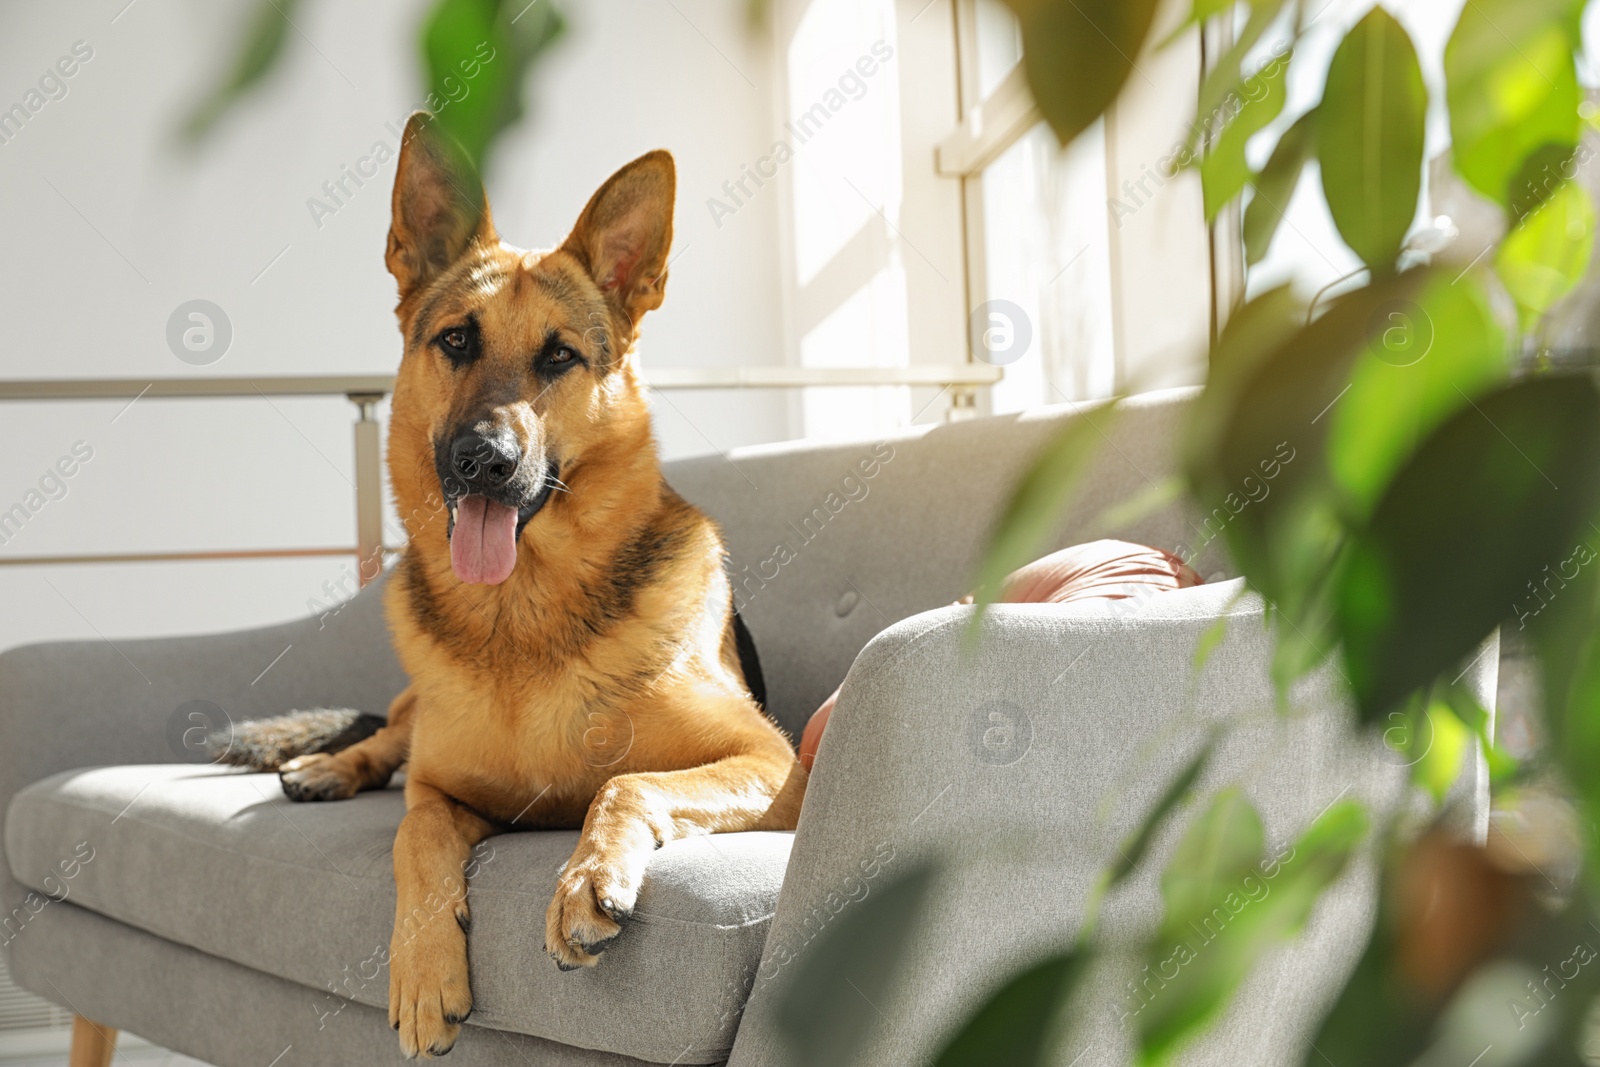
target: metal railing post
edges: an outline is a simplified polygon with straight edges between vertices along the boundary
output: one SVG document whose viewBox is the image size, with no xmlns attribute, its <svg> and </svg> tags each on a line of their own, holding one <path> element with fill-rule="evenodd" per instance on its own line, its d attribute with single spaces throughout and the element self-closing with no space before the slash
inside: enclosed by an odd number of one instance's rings
<svg viewBox="0 0 1600 1067">
<path fill-rule="evenodd" d="M 139 400 L 345 396 L 359 411 L 354 427 L 357 546 L 146 552 L 25 556 L 0 555 L 0 567 L 151 562 L 264 560 L 348 556 L 354 551 L 361 586 L 380 576 L 386 549 L 383 544 L 383 484 L 380 427 L 375 408 L 393 390 L 393 375 L 325 375 L 251 378 L 54 379 L 0 380 L 0 401 L 118 401 L 125 410 Z M 977 390 L 1002 380 L 1001 367 L 971 362 L 952 366 L 916 365 L 889 367 L 807 367 L 770 365 L 697 368 L 656 368 L 643 375 L 646 388 L 667 390 L 784 389 L 905 386 L 949 388 L 952 395 L 947 418 L 953 421 L 976 415 Z"/>
<path fill-rule="evenodd" d="M 945 421 L 950 422 L 963 421 L 977 417 L 977 392 L 975 387 L 962 384 L 954 384 L 951 390 L 950 405 L 945 414 Z"/>
<path fill-rule="evenodd" d="M 375 415 L 376 407 L 383 397 L 379 394 L 352 394 L 347 398 L 358 407 L 359 416 L 354 426 L 357 539 L 357 571 L 360 585 L 364 586 L 379 576 L 383 565 L 382 521 L 382 482 L 380 458 L 380 427 Z"/>
</svg>

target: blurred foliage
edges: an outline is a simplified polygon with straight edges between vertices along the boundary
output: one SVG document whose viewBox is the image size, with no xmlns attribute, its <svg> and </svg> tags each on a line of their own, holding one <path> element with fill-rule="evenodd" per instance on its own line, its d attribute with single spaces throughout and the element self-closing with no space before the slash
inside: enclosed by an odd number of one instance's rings
<svg viewBox="0 0 1600 1067">
<path fill-rule="evenodd" d="M 1061 1018 L 1065 1003 L 1087 968 L 1088 960 L 1085 953 L 1073 949 L 1050 957 L 1016 974 L 988 997 L 983 1006 L 947 1045 L 935 1061 L 935 1067 L 991 1067 L 997 1063 L 1012 1067 L 1046 1067 L 1055 1061 L 1054 1054 L 1061 1040 Z"/>
<path fill-rule="evenodd" d="M 1208 221 L 1213 220 L 1224 205 L 1235 199 L 1248 183 L 1252 173 L 1246 159 L 1246 146 L 1250 139 L 1278 117 L 1286 103 L 1288 62 L 1275 62 L 1248 78 L 1241 86 L 1246 105 L 1241 107 L 1238 116 L 1226 125 L 1202 160 L 1201 167 L 1205 214 Z"/>
<path fill-rule="evenodd" d="M 852 1052 L 864 1043 L 882 1020 L 880 1005 L 889 1004 L 896 987 L 896 969 L 918 924 L 934 878 L 932 866 L 926 864 L 913 867 L 891 879 L 883 888 L 860 899 L 825 929 L 819 946 L 802 958 L 787 983 L 776 1021 L 794 1055 L 794 1067 L 834 1067 L 849 1060 Z"/>
<path fill-rule="evenodd" d="M 1439 821 L 1429 829 L 1350 799 L 1332 805 L 1283 850 L 1269 851 L 1259 815 L 1236 783 L 1200 790 L 1220 735 L 1215 733 L 1174 777 L 1095 880 L 1074 942 L 1040 946 L 950 1029 L 936 1067 L 1056 1063 L 1082 979 L 1100 957 L 1097 914 L 1109 891 L 1152 864 L 1155 840 L 1171 822 L 1177 834 L 1159 875 L 1163 917 L 1137 947 L 1140 961 L 1179 970 L 1135 1017 L 1140 1063 L 1168 1063 L 1222 1015 L 1258 962 L 1298 934 L 1362 847 L 1380 861 L 1380 903 L 1365 951 L 1321 1024 L 1304 1062 L 1389 1067 L 1443 1063 L 1576 1067 L 1600 993 L 1600 683 L 1600 392 L 1592 376 L 1524 368 L 1518 354 L 1538 348 L 1548 314 L 1581 283 L 1594 250 L 1595 206 L 1571 179 L 1580 131 L 1579 26 L 1586 0 L 1470 0 L 1444 50 L 1445 97 L 1456 173 L 1505 218 L 1506 234 L 1486 269 L 1469 252 L 1448 268 L 1416 267 L 1401 257 L 1421 204 L 1428 88 L 1407 30 L 1380 5 L 1351 28 L 1335 50 L 1316 106 L 1285 121 L 1287 71 L 1309 19 L 1303 0 L 1193 0 L 1186 20 L 1164 43 L 1152 40 L 1156 0 L 1005 0 L 1022 25 L 1025 71 L 1041 112 L 1064 144 L 1095 123 L 1137 72 L 1138 58 L 1208 19 L 1231 18 L 1239 32 L 1202 81 L 1189 134 L 1209 219 L 1244 197 L 1241 239 L 1250 265 L 1266 256 L 1309 161 L 1340 237 L 1367 267 L 1365 284 L 1310 308 L 1288 287 L 1266 290 L 1230 312 L 1180 448 L 1188 501 L 1219 533 L 1247 586 L 1264 598 L 1276 642 L 1271 674 L 1285 709 L 1293 683 L 1322 668 L 1346 678 L 1359 727 L 1389 746 Z M 1477 747 L 1499 783 L 1524 772 L 1489 736 L 1490 717 L 1462 683 L 1498 625 L 1525 628 L 1540 664 L 1549 748 L 1580 808 L 1586 862 L 1577 889 L 1553 895 L 1444 828 L 1459 771 Z M 798 1065 L 853 1063 L 884 1021 L 941 865 L 935 860 L 908 870 L 839 914 L 787 968 L 778 1022 Z M 418 34 L 428 105 L 481 166 L 499 134 L 519 118 L 525 74 L 563 29 L 553 1 L 437 0 Z M 1039 452 L 1003 512 L 977 580 L 978 615 L 1000 595 L 1003 577 L 1047 546 L 1116 412 L 1114 403 L 1072 421 Z M 234 62 L 184 126 L 196 140 L 269 75 L 284 53 L 296 0 L 265 0 L 250 20 Z M 1196 671 L 1226 632 L 1220 623 L 1200 638 Z M 1274 26 L 1290 38 L 1265 62 L 1255 59 Z M 1246 145 L 1274 141 L 1261 169 L 1251 169 Z M 1496 317 L 1497 288 L 1516 318 L 1504 327 Z M 752 27 L 767 17 L 765 0 L 748 0 Z M 1272 494 L 1241 503 L 1263 477 Z"/>
<path fill-rule="evenodd" d="M 1243 236 L 1247 264 L 1252 266 L 1264 258 L 1299 182 L 1300 176 L 1315 144 L 1314 108 L 1295 121 L 1281 136 L 1265 166 L 1249 178 L 1254 192 L 1243 216 Z"/>
<path fill-rule="evenodd" d="M 528 7 L 526 0 L 440 0 L 424 21 L 422 39 L 430 92 L 423 107 L 436 113 L 440 125 L 464 147 L 480 174 L 495 138 L 524 115 L 522 86 L 537 57 L 560 37 L 566 24 L 551 0 L 539 0 Z"/>
<path fill-rule="evenodd" d="M 1191 147 L 1225 127 L 1229 111 L 1241 112 L 1249 95 L 1240 91 L 1245 79 L 1260 72 L 1254 71 L 1247 75 L 1243 69 L 1244 59 L 1260 41 L 1268 27 L 1279 18 L 1285 7 L 1285 0 L 1253 0 L 1248 5 L 1248 19 L 1227 50 L 1206 74 L 1199 91 L 1196 114 L 1188 142 Z M 1204 18 L 1232 14 L 1238 5 L 1231 2 L 1208 2 L 1194 4 L 1185 28 Z M 1176 33 L 1167 42 L 1176 39 Z"/>
<path fill-rule="evenodd" d="M 282 53 L 299 0 L 258 0 L 231 66 L 217 85 L 206 95 L 183 123 L 182 134 L 191 141 L 197 141 L 209 134 L 220 118 L 272 71 Z"/>
<path fill-rule="evenodd" d="M 1077 3 L 1058 0 L 1004 0 L 1020 21 L 1025 47 L 1022 62 L 1042 114 L 1064 144 L 1093 124 L 1109 106 L 1135 69 L 1134 60 L 1153 23 L 1158 0 L 1120 0 L 1114 3 Z"/>
<path fill-rule="evenodd" d="M 1012 572 L 1037 557 L 1063 520 L 1072 492 L 1116 417 L 1115 404 L 1081 412 L 1049 441 L 1024 474 L 1019 491 L 1013 495 L 979 573 L 974 598 L 981 607 L 994 602 L 1002 595 L 1004 579 Z M 979 616 L 975 616 L 968 634 L 969 641 L 976 638 Z"/>
<path fill-rule="evenodd" d="M 1594 245 L 1595 211 L 1588 195 L 1573 182 L 1563 181 L 1542 205 L 1521 218 L 1496 253 L 1495 266 L 1505 286 L 1518 306 L 1524 330 L 1534 329 L 1543 315 L 1576 286 L 1588 267 Z"/>
<path fill-rule="evenodd" d="M 1168 1062 L 1185 1040 L 1211 1023 L 1224 1009 L 1251 970 L 1269 950 L 1299 934 L 1322 892 L 1337 880 L 1368 829 L 1368 817 L 1360 805 L 1350 801 L 1337 803 L 1315 821 L 1283 856 L 1267 857 L 1259 815 L 1236 787 L 1221 791 L 1206 812 L 1186 829 L 1161 881 L 1167 911 L 1147 957 L 1152 968 L 1172 964 L 1177 974 L 1138 1015 L 1142 1065 Z"/>
<path fill-rule="evenodd" d="M 1381 7 L 1375 7 L 1351 30 L 1338 47 L 1328 71 L 1317 126 L 1317 157 L 1322 171 L 1324 196 L 1341 237 L 1373 271 L 1391 271 L 1415 214 L 1421 185 L 1427 96 L 1418 59 L 1404 28 Z"/>
<path fill-rule="evenodd" d="M 1557 146 L 1569 156 L 1578 143 L 1580 98 L 1575 61 L 1578 5 L 1569 0 L 1475 0 L 1465 7 L 1444 54 L 1454 167 L 1459 175 L 1480 194 L 1508 208 L 1512 202 L 1512 180 L 1524 162 L 1546 146 Z"/>
<path fill-rule="evenodd" d="M 566 23 L 554 0 L 437 0 L 424 16 L 419 31 L 420 74 L 427 91 L 414 107 L 434 113 L 441 126 L 463 145 L 480 174 L 499 134 L 522 118 L 525 79 L 538 58 L 561 37 Z M 204 140 L 239 102 L 263 83 L 282 59 L 290 33 L 300 35 L 294 17 L 302 8 L 301 0 L 261 0 L 245 25 L 232 65 L 184 121 L 180 132 L 192 144 Z"/>
<path fill-rule="evenodd" d="M 1177 807 L 1189 798 L 1198 780 L 1208 764 L 1216 746 L 1216 737 L 1212 736 L 1173 781 L 1147 817 L 1117 849 L 1118 855 L 1103 880 L 1106 888 L 1112 888 L 1128 876 L 1144 858 L 1157 830 Z M 1093 927 L 1093 915 L 1084 925 Z"/>
<path fill-rule="evenodd" d="M 1538 359 L 1549 314 L 1582 283 L 1594 251 L 1595 207 L 1573 176 L 1580 162 L 1579 25 L 1587 0 L 1472 0 L 1462 8 L 1444 54 L 1444 87 L 1456 174 L 1506 221 L 1499 246 L 1419 254 L 1405 243 L 1425 210 L 1425 129 L 1430 95 L 1410 34 L 1380 5 L 1351 27 L 1332 54 L 1320 100 L 1302 115 L 1285 115 L 1284 79 L 1310 15 L 1301 0 L 1193 0 L 1185 23 L 1163 41 L 1151 40 L 1152 5 L 1111 0 L 1007 0 L 1021 21 L 1026 72 L 1042 113 L 1064 143 L 1090 126 L 1122 89 L 1139 58 L 1208 19 L 1232 19 L 1236 38 L 1203 79 L 1189 136 L 1210 219 L 1243 197 L 1241 237 L 1249 265 L 1265 258 L 1309 161 L 1339 236 L 1366 266 L 1364 284 L 1309 306 L 1289 287 L 1264 290 L 1229 312 L 1179 448 L 1190 506 L 1221 537 L 1246 585 L 1264 599 L 1276 646 L 1270 673 L 1286 710 L 1294 683 L 1320 669 L 1346 681 L 1358 730 L 1387 747 L 1413 787 L 1401 805 L 1372 811 L 1356 800 L 1337 802 L 1282 852 L 1269 853 L 1259 816 L 1237 783 L 1202 782 L 1217 735 L 1172 783 L 1096 881 L 1074 942 L 1040 947 L 951 1031 L 937 1064 L 1049 1064 L 1074 1026 L 1079 981 L 1102 952 L 1095 919 L 1108 889 L 1154 862 L 1152 843 L 1169 820 L 1180 828 L 1160 875 L 1164 917 L 1138 941 L 1139 963 L 1168 976 L 1135 1017 L 1140 1063 L 1168 1063 L 1227 1011 L 1237 990 L 1268 952 L 1294 938 L 1360 850 L 1377 859 L 1382 884 L 1370 939 L 1303 1061 L 1381 1067 L 1450 1063 L 1580 1065 L 1600 1006 L 1600 572 L 1600 392 L 1593 372 L 1557 372 Z M 1579 807 L 1585 861 L 1576 887 L 1561 886 L 1461 837 L 1452 803 L 1462 768 L 1481 751 L 1495 785 L 1519 781 L 1528 770 L 1495 745 L 1489 716 L 1465 681 L 1502 623 L 1524 631 L 1539 661 L 1548 749 Z M 1004 575 L 1049 545 L 1115 405 L 1070 422 L 1030 465 L 999 520 L 979 576 L 978 616 L 997 595 Z M 1220 624 L 1201 636 L 1196 671 L 1224 634 Z M 1264 60 L 1268 30 L 1289 37 Z M 1262 478 L 1273 492 L 1242 501 Z"/>
<path fill-rule="evenodd" d="M 1215 749 L 1216 737 L 1212 735 L 1179 773 L 1142 820 L 1116 850 L 1117 856 L 1102 873 L 1089 898 L 1075 945 L 1015 975 L 990 994 L 984 1004 L 952 1037 L 937 1060 L 935 1067 L 963 1067 L 1003 1063 L 1011 1067 L 1043 1067 L 1056 1062 L 1056 1053 L 1071 1026 L 1063 1017 L 1068 999 L 1096 960 L 1092 942 L 1100 904 L 1108 891 L 1124 880 L 1143 860 L 1158 830 L 1191 795 Z M 825 961 L 849 950 L 831 940 L 819 947 L 818 956 Z M 824 961 L 819 967 L 837 966 Z"/>
<path fill-rule="evenodd" d="M 1338 588 L 1339 631 L 1358 704 L 1369 721 L 1390 709 L 1446 671 L 1453 674 L 1505 616 L 1528 582 L 1550 561 L 1566 555 L 1600 505 L 1600 394 L 1587 376 L 1519 380 L 1461 408 L 1427 440 L 1391 480 L 1369 523 L 1351 533 Z"/>
</svg>

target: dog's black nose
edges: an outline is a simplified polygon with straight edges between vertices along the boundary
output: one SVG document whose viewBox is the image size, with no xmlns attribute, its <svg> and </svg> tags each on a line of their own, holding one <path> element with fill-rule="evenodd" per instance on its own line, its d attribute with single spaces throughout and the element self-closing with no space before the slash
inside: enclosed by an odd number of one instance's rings
<svg viewBox="0 0 1600 1067">
<path fill-rule="evenodd" d="M 461 480 L 467 492 L 486 492 L 500 488 L 511 480 L 517 469 L 520 457 L 515 441 L 508 435 L 492 437 L 473 432 L 464 434 L 455 440 L 451 447 L 451 470 Z"/>
</svg>

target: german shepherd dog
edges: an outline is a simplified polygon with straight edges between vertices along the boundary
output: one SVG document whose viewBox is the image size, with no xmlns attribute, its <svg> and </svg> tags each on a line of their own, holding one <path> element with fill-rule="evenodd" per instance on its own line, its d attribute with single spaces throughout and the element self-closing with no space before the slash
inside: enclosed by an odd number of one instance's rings
<svg viewBox="0 0 1600 1067">
<path fill-rule="evenodd" d="M 493 834 L 528 828 L 581 828 L 580 842 L 559 876 L 545 919 L 544 948 L 562 970 L 594 966 L 634 907 L 650 856 L 661 844 L 693 834 L 795 828 L 807 779 L 786 735 L 765 716 L 746 679 L 719 529 L 663 482 L 634 347 L 641 317 L 663 301 L 675 190 L 675 164 L 667 151 L 652 151 L 620 169 L 591 197 L 566 241 L 552 251 L 523 251 L 500 241 L 481 182 L 463 151 L 421 111 L 408 121 L 393 193 L 385 263 L 398 282 L 404 353 L 394 392 L 388 458 L 392 487 L 410 539 L 385 591 L 388 622 L 411 685 L 390 705 L 386 726 L 348 748 L 297 756 L 279 769 L 285 792 L 295 800 L 336 800 L 384 786 L 404 763 L 406 811 L 393 847 L 397 908 L 390 962 L 389 1019 L 408 1058 L 449 1052 L 473 1006 L 467 959 L 468 900 L 459 887 L 473 846 Z M 413 922 L 428 900 L 452 900 L 454 921 Z"/>
</svg>

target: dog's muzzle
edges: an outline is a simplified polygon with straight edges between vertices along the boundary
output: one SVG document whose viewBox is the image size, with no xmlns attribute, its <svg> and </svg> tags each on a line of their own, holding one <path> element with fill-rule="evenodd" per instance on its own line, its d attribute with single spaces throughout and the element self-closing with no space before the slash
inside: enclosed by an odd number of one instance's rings
<svg viewBox="0 0 1600 1067">
<path fill-rule="evenodd" d="M 436 461 L 449 515 L 447 534 L 451 547 L 452 566 L 459 580 L 472 584 L 498 584 L 508 578 L 516 563 L 518 541 L 525 526 L 547 502 L 557 480 L 559 468 L 554 460 L 529 464 L 511 433 L 496 434 L 471 431 L 460 434 L 447 448 L 436 449 Z"/>
</svg>

